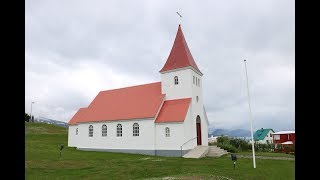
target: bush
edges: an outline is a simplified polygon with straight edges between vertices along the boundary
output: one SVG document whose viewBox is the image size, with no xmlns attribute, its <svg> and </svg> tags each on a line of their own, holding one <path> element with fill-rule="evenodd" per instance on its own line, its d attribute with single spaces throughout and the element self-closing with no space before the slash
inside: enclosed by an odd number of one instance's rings
<svg viewBox="0 0 320 180">
<path fill-rule="evenodd" d="M 30 115 L 26 113 L 25 114 L 25 121 L 28 122 L 29 122 L 30 118 Z"/>
<path fill-rule="evenodd" d="M 255 149 L 256 151 L 265 152 L 272 152 L 274 148 L 274 144 L 263 144 L 256 142 L 255 143 Z"/>
<path fill-rule="evenodd" d="M 220 144 L 229 144 L 230 139 L 228 138 L 230 137 L 225 136 L 221 136 L 217 138 L 217 143 Z"/>
<path fill-rule="evenodd" d="M 251 143 L 250 143 L 244 139 L 238 138 L 231 138 L 226 136 L 222 136 L 217 138 L 217 146 L 222 148 L 230 152 L 247 151 L 252 149 L 252 147 Z M 274 144 L 266 143 L 268 144 L 261 144 L 257 142 L 255 142 L 255 151 L 264 152 L 272 152 L 274 149 Z"/>
<path fill-rule="evenodd" d="M 234 153 L 238 152 L 238 149 L 232 145 L 230 144 L 218 144 L 218 148 L 219 147 L 223 149 L 228 151 L 229 152 Z"/>
<path fill-rule="evenodd" d="M 239 150 L 244 151 L 249 150 L 251 149 L 251 145 L 245 140 L 240 138 L 233 138 L 231 139 L 230 139 L 229 143 L 235 147 Z"/>
</svg>

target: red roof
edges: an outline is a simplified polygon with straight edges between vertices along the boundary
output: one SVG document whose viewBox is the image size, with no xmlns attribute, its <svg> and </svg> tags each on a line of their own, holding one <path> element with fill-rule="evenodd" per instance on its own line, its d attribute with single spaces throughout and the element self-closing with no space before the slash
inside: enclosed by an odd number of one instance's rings
<svg viewBox="0 0 320 180">
<path fill-rule="evenodd" d="M 117 120 L 126 120 L 142 118 L 150 118 L 155 117 L 164 99 L 165 95 L 161 93 L 161 82 L 157 82 L 155 83 L 147 84 L 129 87 L 111 90 L 103 91 L 99 92 L 99 93 L 89 106 L 88 108 L 80 108 L 79 110 L 73 117 L 68 124 L 74 124 L 82 122 L 110 121 Z"/>
<path fill-rule="evenodd" d="M 184 99 L 168 100 L 164 102 L 164 103 L 161 109 L 155 122 L 157 123 L 168 122 L 182 122 L 185 120 L 186 116 L 191 100 L 191 98 L 186 98 Z"/>
<path fill-rule="evenodd" d="M 69 124 L 77 124 L 77 122 L 81 120 L 84 116 L 85 112 L 87 108 L 80 108 L 76 113 L 71 119 L 68 123 Z"/>
<path fill-rule="evenodd" d="M 163 72 L 175 69 L 192 66 L 194 68 L 202 74 L 198 67 L 197 66 L 192 56 L 188 47 L 182 31 L 181 28 L 180 23 L 178 29 L 174 43 L 168 58 L 165 64 L 161 70 L 159 71 L 162 72 Z"/>
</svg>

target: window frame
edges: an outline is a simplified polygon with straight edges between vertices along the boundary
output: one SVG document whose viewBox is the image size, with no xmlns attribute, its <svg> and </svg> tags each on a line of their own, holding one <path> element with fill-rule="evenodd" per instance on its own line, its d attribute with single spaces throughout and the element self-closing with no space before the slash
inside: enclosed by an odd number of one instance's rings
<svg viewBox="0 0 320 180">
<path fill-rule="evenodd" d="M 139 124 L 138 123 L 134 123 L 133 126 L 133 135 L 134 137 L 139 136 Z"/>
<path fill-rule="evenodd" d="M 89 132 L 88 136 L 91 137 L 93 137 L 93 125 L 89 125 Z"/>
<path fill-rule="evenodd" d="M 165 129 L 165 137 L 170 137 L 170 129 L 171 128 L 167 127 Z"/>
<path fill-rule="evenodd" d="M 174 76 L 174 85 L 178 85 L 179 83 L 179 81 L 178 76 Z"/>
<path fill-rule="evenodd" d="M 116 131 L 116 137 L 122 137 L 122 126 L 119 122 L 119 125 L 118 123 L 116 129 L 117 133 Z"/>
<path fill-rule="evenodd" d="M 107 137 L 107 125 L 105 124 L 103 124 L 101 128 L 102 128 L 101 134 L 102 132 L 101 136 L 102 134 L 102 137 Z M 104 127 L 105 127 L 105 128 L 104 129 Z"/>
</svg>

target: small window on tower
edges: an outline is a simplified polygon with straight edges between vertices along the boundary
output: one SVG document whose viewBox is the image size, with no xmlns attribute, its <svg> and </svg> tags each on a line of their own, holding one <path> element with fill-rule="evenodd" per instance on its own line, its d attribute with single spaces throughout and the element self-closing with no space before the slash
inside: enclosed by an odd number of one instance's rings
<svg viewBox="0 0 320 180">
<path fill-rule="evenodd" d="M 178 77 L 176 75 L 174 78 L 174 84 L 177 85 L 178 83 Z"/>
<path fill-rule="evenodd" d="M 193 84 L 195 84 L 195 76 L 193 76 Z"/>
<path fill-rule="evenodd" d="M 198 86 L 198 78 L 196 76 L 196 86 Z"/>
<path fill-rule="evenodd" d="M 165 137 L 170 137 L 170 130 L 167 126 L 165 129 Z"/>
<path fill-rule="evenodd" d="M 199 97 L 197 95 L 196 97 L 197 103 L 199 101 Z"/>
</svg>

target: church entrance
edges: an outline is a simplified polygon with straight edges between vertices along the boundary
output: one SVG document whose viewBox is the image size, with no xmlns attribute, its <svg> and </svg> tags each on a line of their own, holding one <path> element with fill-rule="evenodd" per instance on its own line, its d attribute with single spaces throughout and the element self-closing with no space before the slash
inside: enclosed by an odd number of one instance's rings
<svg viewBox="0 0 320 180">
<path fill-rule="evenodd" d="M 196 125 L 197 139 L 197 145 L 202 145 L 201 136 L 201 120 L 199 115 L 198 114 L 196 121 Z"/>
</svg>

